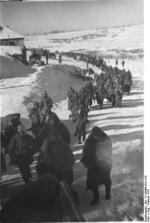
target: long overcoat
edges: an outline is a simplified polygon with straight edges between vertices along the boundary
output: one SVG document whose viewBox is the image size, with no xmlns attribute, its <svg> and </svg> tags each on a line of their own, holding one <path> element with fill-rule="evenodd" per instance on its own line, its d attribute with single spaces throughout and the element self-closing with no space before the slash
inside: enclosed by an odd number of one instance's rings
<svg viewBox="0 0 150 223">
<path fill-rule="evenodd" d="M 58 179 L 63 180 L 68 184 L 71 185 L 73 181 L 73 169 L 74 159 L 73 154 L 69 146 L 62 140 L 60 136 L 54 135 L 56 136 L 48 136 L 44 141 L 42 145 L 39 157 L 38 162 L 37 168 L 39 175 L 43 175 L 43 174 L 47 173 L 55 175 Z"/>
<path fill-rule="evenodd" d="M 110 173 L 112 166 L 112 144 L 110 139 L 104 132 L 100 135 L 98 140 L 95 140 L 94 136 L 90 134 L 85 143 L 83 151 L 83 155 L 81 161 L 87 169 L 87 189 L 93 189 L 99 185 L 104 184 L 108 183 L 107 182 L 110 178 Z"/>
</svg>

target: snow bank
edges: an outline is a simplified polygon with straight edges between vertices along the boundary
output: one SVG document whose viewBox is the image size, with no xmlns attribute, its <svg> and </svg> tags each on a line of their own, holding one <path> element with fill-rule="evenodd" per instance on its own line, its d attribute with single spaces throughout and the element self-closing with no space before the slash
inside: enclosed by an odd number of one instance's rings
<svg viewBox="0 0 150 223">
<path fill-rule="evenodd" d="M 36 70 L 28 66 L 23 64 L 17 60 L 13 58 L 12 58 L 9 56 L 0 56 L 0 67 L 1 65 L 0 74 L 0 78 L 2 79 L 9 78 L 20 77 L 24 77 L 28 75 L 29 74 L 33 73 Z"/>
<path fill-rule="evenodd" d="M 0 55 L 3 56 L 7 55 L 8 54 L 12 55 L 15 54 L 20 54 L 18 55 L 22 54 L 22 47 L 18 46 L 0 46 Z"/>
<path fill-rule="evenodd" d="M 12 113 L 19 112 L 24 116 L 25 112 L 27 114 L 25 105 L 23 103 L 25 94 L 26 96 L 30 94 L 31 90 L 35 83 L 37 73 L 39 73 L 41 69 L 40 67 L 34 69 L 27 66 L 10 57 L 2 56 L 0 56 L 1 68 L 1 78 L 2 78 L 0 82 L 0 103 L 1 105 L 0 116 L 4 116 L 9 114 Z"/>
</svg>

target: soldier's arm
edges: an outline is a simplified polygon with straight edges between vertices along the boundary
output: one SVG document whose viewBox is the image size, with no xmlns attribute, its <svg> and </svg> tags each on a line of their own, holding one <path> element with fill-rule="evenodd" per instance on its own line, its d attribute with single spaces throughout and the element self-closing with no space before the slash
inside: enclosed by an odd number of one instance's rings
<svg viewBox="0 0 150 223">
<path fill-rule="evenodd" d="M 44 126 L 40 131 L 38 137 L 36 141 L 36 144 L 39 146 L 41 146 L 44 140 L 48 135 L 49 128 L 48 125 Z"/>
<path fill-rule="evenodd" d="M 30 135 L 28 135 L 28 141 L 30 146 L 34 147 L 35 143 L 35 139 Z"/>
<path fill-rule="evenodd" d="M 15 147 L 15 138 L 13 136 L 11 140 L 10 139 L 9 148 L 9 152 L 10 152 L 14 151 Z"/>
<path fill-rule="evenodd" d="M 75 131 L 74 136 L 77 136 L 77 132 L 78 133 L 81 120 L 79 120 L 77 124 L 77 126 Z"/>
<path fill-rule="evenodd" d="M 35 138 L 34 138 L 30 135 L 28 135 L 28 137 L 29 149 L 34 153 L 36 150 L 36 142 Z"/>
<path fill-rule="evenodd" d="M 8 148 L 11 159 L 13 161 L 14 160 L 16 145 L 16 141 L 15 137 L 12 137 L 12 138 L 9 144 Z"/>
</svg>

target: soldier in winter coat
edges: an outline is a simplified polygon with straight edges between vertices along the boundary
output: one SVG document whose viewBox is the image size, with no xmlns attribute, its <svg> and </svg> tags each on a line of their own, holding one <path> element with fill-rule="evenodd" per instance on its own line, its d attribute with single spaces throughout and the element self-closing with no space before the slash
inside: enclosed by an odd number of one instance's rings
<svg viewBox="0 0 150 223">
<path fill-rule="evenodd" d="M 96 205 L 99 201 L 99 195 L 98 186 L 104 183 L 105 187 L 105 198 L 109 200 L 111 196 L 110 192 L 111 188 L 111 183 L 110 174 L 112 166 L 112 144 L 110 138 L 98 127 L 94 127 L 91 132 L 85 143 L 83 151 L 83 156 L 81 160 L 81 161 L 87 169 L 87 189 L 88 189 L 92 190 L 93 194 L 94 197 L 92 203 L 91 201 L 91 205 Z"/>
<path fill-rule="evenodd" d="M 42 144 L 38 161 L 37 167 L 36 167 L 38 175 L 41 176 L 47 174 L 51 174 L 60 180 L 66 181 L 65 182 L 69 185 L 71 185 L 73 181 L 73 170 L 74 158 L 72 152 L 70 148 L 63 140 L 60 136 L 58 130 L 52 127 L 48 130 L 48 134 Z"/>
<path fill-rule="evenodd" d="M 34 142 L 34 138 L 30 135 L 26 133 L 23 125 L 19 125 L 18 128 L 18 133 L 12 137 L 12 138 L 9 145 L 9 150 L 12 161 L 13 159 L 14 164 L 16 164 L 19 169 L 23 179 L 26 182 L 24 183 L 28 183 L 31 177 L 30 164 L 32 163 L 33 159 L 34 146 L 35 146 Z"/>
</svg>

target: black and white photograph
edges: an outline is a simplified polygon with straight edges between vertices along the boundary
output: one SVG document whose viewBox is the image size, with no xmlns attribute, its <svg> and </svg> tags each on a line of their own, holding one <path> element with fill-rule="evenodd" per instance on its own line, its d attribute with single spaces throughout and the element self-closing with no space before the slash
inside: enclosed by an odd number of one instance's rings
<svg viewBox="0 0 150 223">
<path fill-rule="evenodd" d="M 145 152 L 144 129 L 144 105 L 145 101 L 144 78 L 144 61 L 145 57 L 144 42 L 144 0 L 64 0 L 46 1 L 24 0 L 5 0 L 0 2 L 0 126 L 1 171 L 0 180 L 0 222 L 5 223 L 46 222 L 91 222 L 150 221 L 150 192 L 148 183 L 149 179 L 148 172 L 144 172 Z"/>
</svg>

